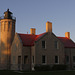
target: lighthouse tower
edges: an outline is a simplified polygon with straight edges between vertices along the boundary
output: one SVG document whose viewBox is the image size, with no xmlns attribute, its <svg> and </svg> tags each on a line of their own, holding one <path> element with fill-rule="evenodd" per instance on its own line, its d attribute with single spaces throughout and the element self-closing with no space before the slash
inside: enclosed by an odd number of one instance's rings
<svg viewBox="0 0 75 75">
<path fill-rule="evenodd" d="M 0 68 L 3 69 L 10 69 L 11 61 L 10 62 L 11 58 L 11 46 L 14 38 L 15 32 L 15 26 L 16 18 L 12 16 L 14 15 L 12 15 L 13 13 L 9 11 L 9 10 L 8 8 L 6 12 L 4 12 L 4 16 L 0 17 L 0 19 L 1 29 L 0 27 L 1 31 L 0 29 L 1 35 L 1 42 L 0 55 Z"/>
</svg>

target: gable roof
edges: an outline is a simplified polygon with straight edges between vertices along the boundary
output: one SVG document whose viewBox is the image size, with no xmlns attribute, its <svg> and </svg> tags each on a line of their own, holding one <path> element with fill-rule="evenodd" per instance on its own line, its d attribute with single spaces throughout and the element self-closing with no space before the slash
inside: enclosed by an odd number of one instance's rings
<svg viewBox="0 0 75 75">
<path fill-rule="evenodd" d="M 39 35 L 26 34 L 22 34 L 18 33 L 18 34 L 20 37 L 22 41 L 24 47 L 25 46 L 34 46 L 34 42 L 38 40 L 47 33 L 43 33 Z"/>
<path fill-rule="evenodd" d="M 75 48 L 75 43 L 70 39 L 66 37 L 58 37 L 56 38 L 60 39 L 61 43 L 62 41 L 66 49 L 67 48 Z"/>
<path fill-rule="evenodd" d="M 24 47 L 25 46 L 34 46 L 35 41 L 37 41 L 41 38 L 46 34 L 48 33 L 47 32 L 37 35 L 28 34 L 24 34 L 18 33 L 18 34 L 20 37 L 22 41 Z M 70 39 L 66 37 L 57 37 L 64 45 L 65 48 L 75 48 L 75 43 Z"/>
</svg>

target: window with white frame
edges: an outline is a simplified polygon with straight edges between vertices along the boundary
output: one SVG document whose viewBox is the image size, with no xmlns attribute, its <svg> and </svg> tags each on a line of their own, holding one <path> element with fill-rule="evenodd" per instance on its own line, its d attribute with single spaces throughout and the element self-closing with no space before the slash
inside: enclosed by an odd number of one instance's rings
<svg viewBox="0 0 75 75">
<path fill-rule="evenodd" d="M 42 41 L 42 48 L 46 48 L 46 41 Z"/>
<path fill-rule="evenodd" d="M 28 64 L 28 56 L 26 54 L 24 57 L 24 64 Z"/>
<path fill-rule="evenodd" d="M 34 56 L 32 56 L 32 62 L 34 65 Z"/>
<path fill-rule="evenodd" d="M 46 62 L 46 56 L 44 55 L 42 55 L 42 64 L 45 64 Z"/>
<path fill-rule="evenodd" d="M 55 56 L 55 64 L 59 64 L 59 56 Z"/>
<path fill-rule="evenodd" d="M 75 56 L 73 56 L 73 63 L 75 63 Z"/>
<path fill-rule="evenodd" d="M 66 63 L 69 63 L 69 56 L 66 56 Z"/>
<path fill-rule="evenodd" d="M 13 64 L 15 64 L 16 60 L 15 56 L 13 56 Z"/>
<path fill-rule="evenodd" d="M 58 41 L 54 41 L 54 47 L 57 49 L 59 49 L 59 42 Z"/>
</svg>

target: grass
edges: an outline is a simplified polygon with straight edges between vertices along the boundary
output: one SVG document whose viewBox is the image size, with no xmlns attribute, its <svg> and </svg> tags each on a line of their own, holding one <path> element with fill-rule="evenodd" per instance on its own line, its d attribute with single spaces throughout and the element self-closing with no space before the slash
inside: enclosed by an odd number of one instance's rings
<svg viewBox="0 0 75 75">
<path fill-rule="evenodd" d="M 22 72 L 14 71 L 16 72 L 12 71 L 0 71 L 0 75 L 75 75 L 75 71 L 55 71 L 53 72 L 54 71 L 50 72 Z"/>
</svg>

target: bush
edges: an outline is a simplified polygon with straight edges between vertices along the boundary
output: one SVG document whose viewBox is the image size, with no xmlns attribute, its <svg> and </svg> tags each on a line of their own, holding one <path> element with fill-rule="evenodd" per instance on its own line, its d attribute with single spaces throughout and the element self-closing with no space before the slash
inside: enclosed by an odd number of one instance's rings
<svg viewBox="0 0 75 75">
<path fill-rule="evenodd" d="M 53 71 L 58 70 L 66 70 L 67 69 L 67 65 L 53 65 L 52 69 Z"/>
<path fill-rule="evenodd" d="M 50 71 L 50 69 L 51 69 L 49 65 L 35 65 L 34 69 L 36 70 L 34 71 Z"/>
</svg>

